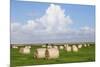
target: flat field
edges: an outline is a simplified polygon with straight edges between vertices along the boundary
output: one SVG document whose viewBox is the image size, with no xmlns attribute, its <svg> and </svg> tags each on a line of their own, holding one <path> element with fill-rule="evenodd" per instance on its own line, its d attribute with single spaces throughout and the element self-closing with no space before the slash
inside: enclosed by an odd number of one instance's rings
<svg viewBox="0 0 100 67">
<path fill-rule="evenodd" d="M 25 54 L 27 55 L 19 53 L 19 48 L 23 46 L 21 46 L 20 45 L 18 49 L 12 48 L 10 50 L 10 65 L 11 67 L 22 66 L 37 65 L 52 64 L 66 63 L 70 63 L 83 62 L 91 62 L 95 61 L 95 45 L 93 44 L 87 47 L 84 47 L 80 48 L 78 52 L 68 52 L 64 50 L 60 50 L 60 57 L 56 59 L 48 59 L 50 60 L 44 59 L 36 59 L 32 56 L 34 56 L 34 50 L 35 52 L 36 48 L 40 48 L 41 46 L 42 45 L 35 46 L 37 45 L 32 45 L 31 52 L 30 54 Z"/>
</svg>

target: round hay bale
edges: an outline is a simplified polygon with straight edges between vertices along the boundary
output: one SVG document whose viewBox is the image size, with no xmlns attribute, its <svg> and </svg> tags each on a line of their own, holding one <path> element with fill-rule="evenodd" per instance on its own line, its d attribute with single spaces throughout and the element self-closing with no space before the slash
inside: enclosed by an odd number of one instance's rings
<svg viewBox="0 0 100 67">
<path fill-rule="evenodd" d="M 64 48 L 65 47 L 68 45 L 64 44 Z"/>
<path fill-rule="evenodd" d="M 25 46 L 25 48 L 31 48 L 31 46 Z"/>
<path fill-rule="evenodd" d="M 59 47 L 55 45 L 55 46 L 52 47 L 58 49 L 58 48 Z"/>
<path fill-rule="evenodd" d="M 87 44 L 87 46 L 90 46 L 90 44 Z"/>
<path fill-rule="evenodd" d="M 55 48 L 49 48 L 47 49 L 46 50 L 46 54 L 45 52 L 46 59 L 54 59 L 59 58 L 59 50 Z"/>
<path fill-rule="evenodd" d="M 71 52 L 71 46 L 66 46 L 65 49 L 67 52 Z"/>
<path fill-rule="evenodd" d="M 13 45 L 12 48 L 18 48 L 18 46 Z"/>
<path fill-rule="evenodd" d="M 22 46 L 19 50 L 20 53 L 23 53 L 23 48 Z"/>
<path fill-rule="evenodd" d="M 46 45 L 42 45 L 42 47 L 46 47 Z"/>
<path fill-rule="evenodd" d="M 30 52 L 30 48 L 21 47 L 19 51 L 20 53 L 25 54 L 29 54 Z"/>
<path fill-rule="evenodd" d="M 72 48 L 73 52 L 78 52 L 78 47 L 77 49 L 76 45 L 72 45 Z"/>
<path fill-rule="evenodd" d="M 45 56 L 46 48 L 37 48 L 35 52 L 34 53 L 34 58 L 38 59 L 41 58 L 45 58 Z"/>
<path fill-rule="evenodd" d="M 84 47 L 87 47 L 87 44 L 84 44 Z"/>
<path fill-rule="evenodd" d="M 59 49 L 64 49 L 64 46 L 59 46 Z"/>
<path fill-rule="evenodd" d="M 81 44 L 77 46 L 79 47 L 77 48 L 82 48 L 82 44 Z"/>
<path fill-rule="evenodd" d="M 64 44 L 64 47 L 69 46 L 69 44 Z"/>
<path fill-rule="evenodd" d="M 50 45 L 48 45 L 47 48 L 52 48 L 52 46 Z"/>
</svg>

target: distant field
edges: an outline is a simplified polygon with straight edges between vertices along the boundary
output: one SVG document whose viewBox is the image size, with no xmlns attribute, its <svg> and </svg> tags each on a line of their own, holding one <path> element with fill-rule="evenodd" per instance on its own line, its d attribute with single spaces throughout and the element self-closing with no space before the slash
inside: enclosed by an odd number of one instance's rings
<svg viewBox="0 0 100 67">
<path fill-rule="evenodd" d="M 83 47 L 78 50 L 80 51 L 76 53 L 74 52 L 68 52 L 64 50 L 60 50 L 60 57 L 57 59 L 45 60 L 47 59 L 35 59 L 33 56 L 33 52 L 34 54 L 35 49 L 40 47 L 42 46 L 32 46 L 31 51 L 31 53 L 26 55 L 19 53 L 19 48 L 17 49 L 11 48 L 11 52 L 9 53 L 11 53 L 10 58 L 11 56 L 10 60 L 11 58 L 11 64 L 10 62 L 11 67 L 20 66 L 36 65 L 51 64 L 67 63 L 84 62 L 90 62 L 95 61 L 95 45 L 94 44 L 88 47 Z M 19 47 L 21 47 L 20 45 Z"/>
</svg>

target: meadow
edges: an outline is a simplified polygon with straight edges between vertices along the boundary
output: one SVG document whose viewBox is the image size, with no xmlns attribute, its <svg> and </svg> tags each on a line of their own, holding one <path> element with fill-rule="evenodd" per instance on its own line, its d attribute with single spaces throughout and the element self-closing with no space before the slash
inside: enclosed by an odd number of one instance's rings
<svg viewBox="0 0 100 67">
<path fill-rule="evenodd" d="M 14 48 L 10 48 L 10 65 L 11 67 L 22 66 L 37 65 L 52 64 L 70 63 L 83 62 L 91 62 L 95 61 L 95 44 L 91 44 L 90 46 L 80 48 L 78 52 L 68 52 L 63 49 L 64 50 L 58 50 L 60 51 L 60 55 L 59 58 L 55 59 L 48 59 L 50 60 L 44 59 L 38 59 L 34 58 L 34 52 L 36 49 L 41 47 L 41 45 L 32 45 L 31 49 L 31 53 L 29 54 L 23 54 L 19 53 L 19 48 L 24 46 L 20 46 L 16 49 Z"/>
</svg>

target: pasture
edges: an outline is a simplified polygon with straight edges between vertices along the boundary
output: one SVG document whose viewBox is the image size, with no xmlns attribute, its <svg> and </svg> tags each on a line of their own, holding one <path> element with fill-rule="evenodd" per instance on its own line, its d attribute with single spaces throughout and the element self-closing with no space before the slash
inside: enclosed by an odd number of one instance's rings
<svg viewBox="0 0 100 67">
<path fill-rule="evenodd" d="M 52 64 L 70 63 L 83 62 L 91 62 L 95 61 L 95 46 L 96 45 L 92 44 L 89 46 L 80 48 L 78 52 L 72 52 L 74 51 L 68 52 L 63 49 L 64 50 L 59 50 L 60 55 L 59 58 L 53 59 L 38 59 L 34 58 L 34 52 L 36 49 L 42 47 L 43 48 L 45 48 L 40 45 L 31 45 L 31 49 L 30 47 L 31 51 L 30 54 L 23 54 L 19 53 L 19 49 L 24 46 L 18 46 L 17 50 L 16 48 L 10 48 L 10 65 L 11 67 L 22 66 L 37 65 Z"/>
</svg>

